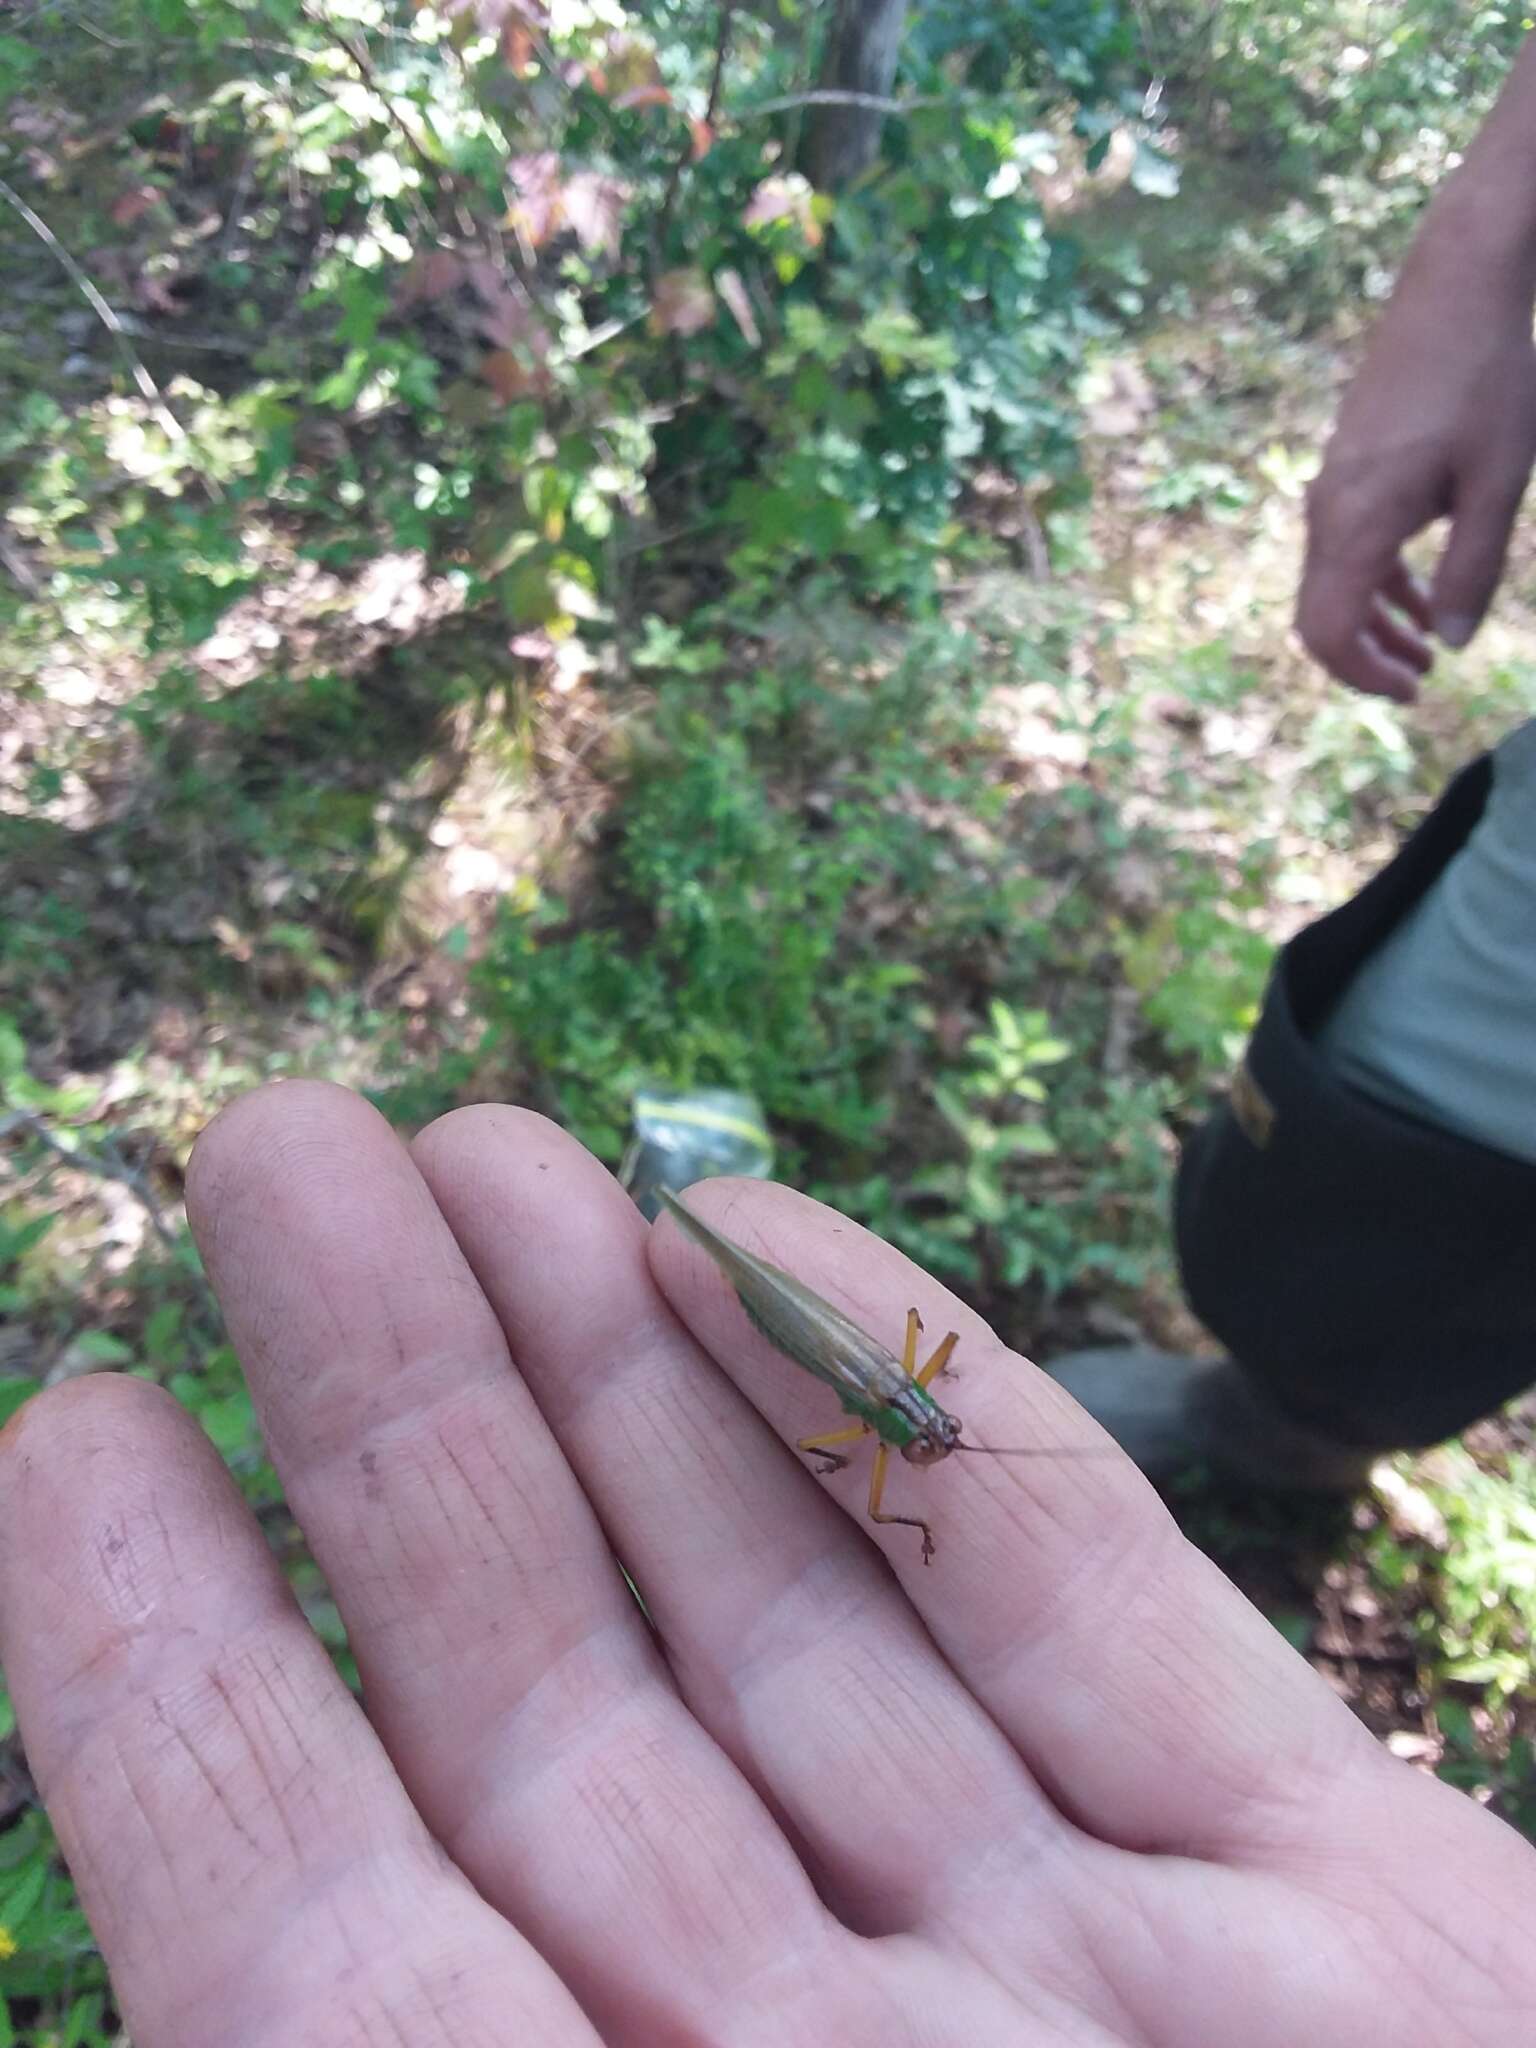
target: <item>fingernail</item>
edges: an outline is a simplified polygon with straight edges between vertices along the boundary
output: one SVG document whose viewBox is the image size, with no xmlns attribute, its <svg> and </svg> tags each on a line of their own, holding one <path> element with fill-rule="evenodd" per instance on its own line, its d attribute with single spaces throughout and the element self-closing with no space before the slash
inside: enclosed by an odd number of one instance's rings
<svg viewBox="0 0 1536 2048">
<path fill-rule="evenodd" d="M 1454 649 L 1463 648 L 1469 643 L 1477 629 L 1477 619 L 1461 614 L 1437 614 L 1434 619 L 1434 630 L 1443 644 Z"/>
</svg>

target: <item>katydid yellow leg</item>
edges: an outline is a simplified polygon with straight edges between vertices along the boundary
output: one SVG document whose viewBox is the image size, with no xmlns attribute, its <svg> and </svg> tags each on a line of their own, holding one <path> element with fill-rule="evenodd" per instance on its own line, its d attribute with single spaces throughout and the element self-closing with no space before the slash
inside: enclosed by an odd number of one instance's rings
<svg viewBox="0 0 1536 2048">
<path fill-rule="evenodd" d="M 890 1448 L 882 1442 L 875 1453 L 867 1511 L 871 1520 L 880 1523 L 889 1523 L 915 1527 L 921 1530 L 923 1538 L 922 1558 L 925 1565 L 930 1564 L 935 1548 L 930 1526 L 921 1519 L 883 1512 L 880 1505 L 882 1499 Z"/>
<path fill-rule="evenodd" d="M 812 1454 L 827 1461 L 820 1469 L 824 1474 L 843 1468 L 848 1462 L 847 1458 L 830 1447 L 840 1444 L 857 1441 L 869 1432 L 869 1424 L 859 1423 L 836 1431 L 798 1440 L 797 1447 L 800 1451 Z"/>
<path fill-rule="evenodd" d="M 958 1342 L 958 1333 L 950 1333 L 942 1340 L 925 1366 L 913 1374 L 918 1386 L 926 1388 L 934 1378 L 945 1371 L 950 1357 Z"/>
<path fill-rule="evenodd" d="M 923 1328 L 919 1313 L 915 1307 L 908 1309 L 902 1367 L 903 1372 L 910 1377 L 915 1376 L 917 1368 L 917 1342 Z"/>
</svg>

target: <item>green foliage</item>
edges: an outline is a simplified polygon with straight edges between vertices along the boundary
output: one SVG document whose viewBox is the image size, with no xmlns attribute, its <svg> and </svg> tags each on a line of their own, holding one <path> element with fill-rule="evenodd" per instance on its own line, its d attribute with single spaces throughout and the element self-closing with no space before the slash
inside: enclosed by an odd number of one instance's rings
<svg viewBox="0 0 1536 2048">
<path fill-rule="evenodd" d="M 686 660 L 657 685 L 656 711 L 633 751 L 607 863 L 607 899 L 572 932 L 558 903 L 510 911 L 478 980 L 484 1012 L 553 1086 L 562 1115 L 606 1157 L 617 1158 L 632 1092 L 643 1083 L 747 1085 L 790 1130 L 855 1148 L 871 1147 L 894 1112 L 893 1062 L 920 1039 L 910 993 L 922 970 L 856 931 L 860 914 L 884 897 L 917 892 L 944 864 L 944 837 L 894 800 L 908 773 L 944 789 L 951 777 L 925 768 L 931 750 L 964 735 L 969 715 L 956 646 L 938 632 L 919 638 L 899 667 L 872 680 L 791 667 L 758 670 L 751 678 L 703 673 Z M 786 776 L 803 791 L 799 806 L 785 801 Z"/>
<path fill-rule="evenodd" d="M 784 168 L 785 123 L 750 118 L 750 106 L 789 84 L 784 41 L 751 14 L 734 15 L 713 100 L 714 51 L 694 20 L 655 10 L 655 42 L 608 10 L 574 5 L 544 31 L 481 33 L 473 14 L 360 12 L 342 28 L 276 3 L 238 11 L 221 0 L 163 0 L 141 47 L 172 108 L 125 129 L 88 204 L 165 323 L 176 323 L 181 289 L 221 305 L 239 374 L 217 384 L 179 369 L 157 399 L 96 328 L 98 394 L 68 406 L 29 385 L 0 444 L 17 484 L 18 528 L 51 571 L 32 634 L 72 609 L 152 653 L 199 642 L 259 576 L 282 531 L 335 565 L 393 545 L 467 568 L 472 594 L 524 629 L 600 631 L 614 601 L 612 535 L 658 492 L 776 577 L 825 561 L 881 592 L 913 594 L 973 460 L 982 454 L 1055 476 L 1071 470 L 1069 386 L 1089 323 L 1066 249 L 1049 234 L 1029 183 L 1048 112 L 1123 119 L 1113 87 L 1132 51 L 1123 17 L 1107 6 L 1034 5 L 1022 40 L 1015 11 L 994 3 L 919 15 L 906 65 L 918 110 L 890 127 L 885 169 L 834 203 Z M 216 251 L 192 266 L 171 199 L 173 153 L 189 148 L 231 207 Z M 62 21 L 47 54 L 61 72 L 72 58 Z"/>
<path fill-rule="evenodd" d="M 967 1065 L 953 1080 L 935 1083 L 934 1101 L 964 1147 L 962 1162 L 929 1168 L 913 1177 L 914 1192 L 943 1199 L 972 1242 L 986 1229 L 1006 1234 L 1007 1250 L 1002 1277 L 1008 1285 L 1025 1279 L 1032 1263 L 1029 1234 L 1015 1213 L 1009 1169 L 1019 1158 L 1036 1159 L 1054 1154 L 1058 1147 L 1046 1123 L 1031 1114 L 1009 1118 L 1019 1105 L 1044 1105 L 1047 1091 L 1037 1072 L 1069 1057 L 1072 1047 L 1053 1035 L 1044 1012 L 1020 1013 L 996 999 L 990 1009 L 992 1032 L 974 1035 L 966 1045 Z"/>
<path fill-rule="evenodd" d="M 1536 1744 L 1529 1739 L 1490 1740 L 1490 1730 L 1499 1725 L 1485 1715 L 1480 1726 L 1465 1701 L 1447 1696 L 1436 1701 L 1436 1717 L 1446 1750 L 1436 1774 L 1445 1781 L 1489 1804 L 1530 1840 L 1536 1841 Z"/>
<path fill-rule="evenodd" d="M 1228 1069 L 1235 1063 L 1257 1016 L 1274 949 L 1264 935 L 1233 915 L 1233 899 L 1214 876 L 1195 871 L 1188 899 L 1171 903 L 1125 939 L 1121 955 L 1127 982 L 1141 995 L 1145 1019 L 1162 1034 L 1171 1053 L 1193 1056 L 1203 1071 Z"/>
<path fill-rule="evenodd" d="M 1169 64 L 1176 93 L 1181 86 L 1205 118 L 1236 147 L 1263 153 L 1294 174 L 1314 179 L 1332 172 L 1439 171 L 1450 139 L 1460 136 L 1502 82 L 1528 25 L 1522 7 L 1501 4 L 1465 5 L 1456 0 L 1408 0 L 1386 16 L 1368 0 L 1304 0 L 1280 10 L 1262 0 L 1236 0 L 1215 12 L 1159 1 L 1149 11 L 1149 43 Z"/>
<path fill-rule="evenodd" d="M 44 1814 L 34 1808 L 0 1831 L 0 2035 L 0 2042 L 49 2039 L 62 2048 L 110 2048 L 121 2039 L 115 2027 L 107 2030 L 106 1973 Z M 56 2016 L 47 2035 L 23 2032 L 23 2013 L 39 2006 Z"/>
<path fill-rule="evenodd" d="M 1435 1549 L 1403 1550 L 1388 1530 L 1378 1531 L 1373 1541 L 1373 1565 L 1384 1583 L 1412 1587 L 1421 1600 L 1415 1617 L 1424 1651 L 1439 1676 L 1447 1682 L 1478 1688 L 1491 1709 L 1536 1696 L 1532 1662 L 1536 1644 L 1536 1459 L 1515 1457 L 1504 1475 L 1484 1471 L 1464 1450 L 1450 1448 L 1437 1452 L 1432 1477 L 1425 1475 L 1424 1490 L 1444 1518 L 1445 1542 Z"/>
<path fill-rule="evenodd" d="M 1230 183 L 1234 167 L 1261 177 L 1274 197 L 1265 220 L 1226 220 L 1221 255 L 1229 276 L 1252 280 L 1295 322 L 1315 322 L 1358 297 L 1381 298 L 1419 209 L 1468 141 L 1505 76 L 1529 22 L 1524 7 L 1499 4 L 1462 5 L 1460 0 L 1407 0 L 1387 11 L 1367 0 L 1302 0 L 1283 8 L 1252 0 L 1207 9 L 1176 0 L 1157 0 L 1145 10 L 1146 49 L 1164 78 L 1169 116 L 1187 134 L 1228 158 L 1210 172 L 1213 189 Z"/>
<path fill-rule="evenodd" d="M 902 660 L 880 673 L 847 674 L 830 661 L 732 673 L 706 619 L 695 642 L 652 623 L 642 658 L 658 669 L 654 713 L 632 744 L 621 796 L 608 819 L 603 894 L 576 918 L 559 902 L 508 907 L 476 979 L 494 1070 L 533 1073 L 556 1113 L 607 1159 L 620 1157 L 633 1093 L 645 1085 L 750 1087 L 781 1138 L 780 1173 L 805 1180 L 929 1264 L 964 1281 L 1060 1290 L 1090 1275 L 1138 1281 L 1159 1239 L 1167 1176 L 1161 1091 L 1108 1085 L 1080 1062 L 1059 1085 L 1060 1127 L 1042 1117 L 1051 1071 L 1068 1068 L 1074 1048 L 1026 998 L 1037 961 L 1050 943 L 1004 831 L 980 831 L 982 818 L 1004 823 L 981 719 L 987 684 L 976 645 L 937 628 L 909 637 Z M 943 990 L 986 958 L 999 986 L 984 1030 L 952 1052 Z M 901 945 L 889 934 L 901 905 Z"/>
</svg>

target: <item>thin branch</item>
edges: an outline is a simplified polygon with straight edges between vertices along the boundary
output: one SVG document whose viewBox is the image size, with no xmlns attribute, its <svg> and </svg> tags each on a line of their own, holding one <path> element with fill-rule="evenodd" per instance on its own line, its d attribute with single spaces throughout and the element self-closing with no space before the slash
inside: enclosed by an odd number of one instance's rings
<svg viewBox="0 0 1536 2048">
<path fill-rule="evenodd" d="M 0 195 L 14 208 L 60 264 L 114 340 L 140 392 L 151 405 L 155 417 L 172 442 L 185 442 L 186 434 L 171 412 L 151 374 L 133 349 L 125 325 L 83 269 L 45 221 L 5 179 L 0 176 Z"/>
<path fill-rule="evenodd" d="M 124 323 L 126 331 L 162 350 L 212 354 L 233 358 L 250 357 L 266 336 L 228 336 L 181 334 L 156 329 L 135 319 Z"/>
<path fill-rule="evenodd" d="M 625 318 L 613 318 L 592 329 L 579 343 L 562 352 L 562 362 L 571 362 L 586 356 L 619 334 L 648 318 L 651 308 L 647 306 L 637 313 Z"/>
<path fill-rule="evenodd" d="M 84 31 L 86 35 L 102 45 L 117 52 L 125 52 L 136 48 L 136 44 L 114 38 L 94 25 L 84 15 L 75 15 L 75 25 Z"/>
<path fill-rule="evenodd" d="M 683 178 L 693 157 L 693 135 L 691 131 L 671 170 L 651 243 L 651 286 L 654 295 L 666 242 Z M 705 117 L 705 124 L 712 127 L 715 119 L 735 14 L 736 0 L 722 0 L 719 14 L 714 59 Z"/>
<path fill-rule="evenodd" d="M 414 131 L 397 104 L 393 95 L 383 84 L 366 48 L 355 45 L 317 9 L 308 5 L 301 5 L 302 16 L 324 34 L 352 63 L 369 89 L 384 107 L 388 119 L 398 132 L 419 165 L 434 179 L 442 177 L 442 167 Z"/>
<path fill-rule="evenodd" d="M 129 1164 L 110 1140 L 104 1140 L 99 1154 L 69 1145 L 56 1135 L 44 1119 L 29 1111 L 15 1110 L 0 1119 L 0 1140 L 21 1129 L 66 1163 L 97 1178 L 111 1180 L 129 1188 L 144 1209 L 156 1237 L 169 1252 L 177 1252 L 179 1240 L 166 1221 L 158 1200 L 143 1173 Z"/>
<path fill-rule="evenodd" d="M 722 5 L 710 84 L 708 90 L 704 120 L 706 125 L 712 128 L 716 119 L 735 8 L 735 0 L 726 0 Z"/>
<path fill-rule="evenodd" d="M 219 242 L 220 258 L 228 259 L 232 242 L 239 229 L 240 220 L 251 181 L 254 161 L 254 145 L 248 145 L 241 158 Z"/>
<path fill-rule="evenodd" d="M 26 559 L 14 545 L 4 524 L 0 521 L 0 563 L 19 587 L 31 597 L 39 597 L 42 593 L 42 587 Z"/>
<path fill-rule="evenodd" d="M 878 111 L 895 116 L 925 108 L 962 104 L 966 95 L 910 97 L 899 99 L 838 88 L 815 88 L 730 111 L 727 118 L 735 124 L 809 106 L 846 106 Z"/>
</svg>

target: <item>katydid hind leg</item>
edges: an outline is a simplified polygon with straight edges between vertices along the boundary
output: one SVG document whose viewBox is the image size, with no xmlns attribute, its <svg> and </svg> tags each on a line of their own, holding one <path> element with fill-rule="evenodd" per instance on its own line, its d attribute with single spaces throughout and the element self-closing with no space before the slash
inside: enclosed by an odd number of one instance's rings
<svg viewBox="0 0 1536 2048">
<path fill-rule="evenodd" d="M 948 1362 L 959 1340 L 958 1333 L 951 1332 L 944 1337 L 926 1364 L 913 1374 L 917 1385 L 926 1389 L 938 1375 L 952 1372 Z"/>
<path fill-rule="evenodd" d="M 912 1306 L 907 1312 L 902 1368 L 905 1376 L 914 1377 L 917 1369 L 917 1345 L 924 1326 L 917 1308 Z"/>
</svg>

